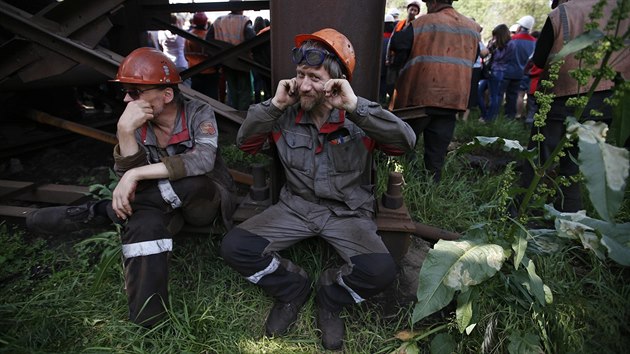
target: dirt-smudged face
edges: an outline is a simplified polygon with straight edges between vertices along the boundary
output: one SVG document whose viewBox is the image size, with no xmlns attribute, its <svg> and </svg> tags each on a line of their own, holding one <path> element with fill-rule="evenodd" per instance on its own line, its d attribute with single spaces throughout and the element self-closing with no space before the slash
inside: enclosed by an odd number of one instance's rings
<svg viewBox="0 0 630 354">
<path fill-rule="evenodd" d="M 300 96 L 300 100 L 301 108 L 307 111 L 309 111 L 325 102 L 324 84 L 331 79 L 329 73 L 325 70 L 323 66 L 315 67 L 304 65 L 298 65 L 296 71 L 296 81 L 298 88 L 298 92 Z"/>
</svg>

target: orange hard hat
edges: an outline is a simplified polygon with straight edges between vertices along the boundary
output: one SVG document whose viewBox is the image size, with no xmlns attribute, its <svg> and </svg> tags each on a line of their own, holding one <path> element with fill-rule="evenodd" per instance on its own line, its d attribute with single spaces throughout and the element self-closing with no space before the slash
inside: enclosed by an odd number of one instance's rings
<svg viewBox="0 0 630 354">
<path fill-rule="evenodd" d="M 351 81 L 353 72 L 356 64 L 355 53 L 353 46 L 346 36 L 334 29 L 330 28 L 325 28 L 310 34 L 302 34 L 295 36 L 295 43 L 296 47 L 300 47 L 302 43 L 308 40 L 313 40 L 321 42 L 334 51 L 335 55 L 338 57 L 345 68 L 348 75 L 348 81 Z"/>
<path fill-rule="evenodd" d="M 121 62 L 115 79 L 110 81 L 116 82 L 134 84 L 143 84 L 164 85 L 177 84 L 183 82 L 174 63 L 162 52 L 154 48 L 148 47 L 141 47 L 133 51 Z"/>
</svg>

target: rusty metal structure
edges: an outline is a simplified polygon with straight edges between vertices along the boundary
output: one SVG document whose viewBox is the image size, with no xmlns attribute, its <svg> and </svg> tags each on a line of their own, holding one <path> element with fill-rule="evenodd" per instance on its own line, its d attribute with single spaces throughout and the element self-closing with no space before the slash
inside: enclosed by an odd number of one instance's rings
<svg viewBox="0 0 630 354">
<path fill-rule="evenodd" d="M 18 104 L 10 110 L 0 110 L 0 125 L 9 114 L 52 125 L 110 143 L 117 142 L 114 135 L 97 127 L 87 127 L 71 121 L 71 117 L 56 117 L 43 106 L 31 106 L 19 97 L 41 89 L 58 90 L 62 88 L 100 85 L 107 87 L 107 81 L 115 76 L 119 62 L 131 51 L 146 44 L 146 33 L 150 30 L 168 29 L 204 46 L 213 54 L 210 59 L 181 73 L 184 80 L 207 67 L 219 64 L 248 69 L 255 68 L 272 79 L 272 83 L 294 75 L 295 68 L 289 58 L 294 36 L 300 33 L 310 33 L 322 28 L 331 27 L 343 32 L 354 45 L 357 57 L 353 86 L 357 94 L 372 100 L 377 100 L 380 71 L 380 58 L 385 0 L 340 1 L 336 0 L 305 1 L 301 0 L 272 0 L 230 1 L 206 3 L 169 4 L 169 0 L 101 0 L 97 1 L 75 0 L 0 0 L 0 92 L 9 93 Z M 240 45 L 230 46 L 218 41 L 205 41 L 167 23 L 171 13 L 183 13 L 270 9 L 272 30 Z M 410 218 L 400 192 L 400 175 L 390 175 L 390 188 L 379 204 L 378 228 L 393 253 L 399 258 L 406 253 L 410 235 L 420 232 L 436 234 L 436 230 L 418 227 Z M 234 171 L 238 182 L 251 184 L 251 191 L 237 212 L 236 219 L 244 219 L 269 205 L 281 182 L 281 170 L 272 164 L 268 171 L 271 183 L 267 185 L 267 172 L 260 166 L 254 166 L 253 177 Z M 242 122 L 245 114 L 185 86 L 179 85 L 185 96 L 204 100 L 214 108 L 221 130 L 234 132 Z M 248 54 L 251 48 L 270 41 L 272 55 L 272 68 L 265 68 L 254 62 Z M 0 186 L 0 191 L 18 195 L 20 188 L 13 184 Z M 116 97 L 101 97 L 114 105 Z M 115 128 L 115 119 L 109 123 Z M 32 189 L 30 184 L 22 187 Z"/>
</svg>

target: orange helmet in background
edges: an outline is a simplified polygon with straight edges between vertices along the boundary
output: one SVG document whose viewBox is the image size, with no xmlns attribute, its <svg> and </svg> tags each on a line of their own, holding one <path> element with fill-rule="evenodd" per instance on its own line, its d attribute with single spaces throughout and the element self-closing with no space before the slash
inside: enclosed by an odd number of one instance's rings
<svg viewBox="0 0 630 354">
<path fill-rule="evenodd" d="M 295 43 L 296 47 L 300 47 L 302 43 L 308 40 L 313 40 L 321 42 L 331 49 L 340 60 L 348 75 L 348 81 L 351 81 L 353 72 L 356 64 L 355 53 L 353 46 L 346 36 L 334 29 L 330 28 L 325 28 L 310 34 L 302 34 L 295 36 Z"/>
<path fill-rule="evenodd" d="M 155 48 L 147 47 L 141 47 L 133 51 L 121 62 L 115 79 L 110 81 L 122 83 L 150 85 L 169 85 L 181 83 L 182 80 L 174 63 L 163 53 Z"/>
</svg>

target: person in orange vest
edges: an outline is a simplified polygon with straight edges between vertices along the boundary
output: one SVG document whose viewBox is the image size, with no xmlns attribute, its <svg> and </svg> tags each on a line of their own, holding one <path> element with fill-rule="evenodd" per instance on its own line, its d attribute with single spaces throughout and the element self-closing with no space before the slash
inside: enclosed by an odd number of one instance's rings
<svg viewBox="0 0 630 354">
<path fill-rule="evenodd" d="M 229 14 L 218 17 L 210 27 L 206 36 L 206 40 L 214 39 L 222 41 L 230 44 L 236 46 L 247 40 L 254 38 L 256 34 L 253 28 L 252 22 L 248 17 L 244 15 L 242 10 L 232 10 Z M 246 111 L 252 102 L 253 90 L 251 83 L 250 72 L 249 68 L 244 68 L 238 69 L 224 65 L 223 70 L 227 84 L 228 105 L 239 110 Z M 230 0 L 230 2 L 238 2 L 242 0 Z"/>
<path fill-rule="evenodd" d="M 195 90 L 213 99 L 218 100 L 218 87 L 219 73 L 215 67 L 210 67 L 191 77 L 192 83 L 191 87 Z M 189 67 L 193 67 L 208 59 L 208 55 L 203 52 L 202 46 L 194 41 L 187 39 L 185 43 L 184 52 L 187 62 L 188 60 Z M 196 12 L 191 21 L 193 27 L 189 32 L 204 40 L 207 34 L 208 19 L 204 12 Z"/>
<path fill-rule="evenodd" d="M 403 30 L 408 27 L 420 12 L 420 5 L 418 1 L 409 1 L 407 5 L 407 18 L 396 23 L 392 34 L 390 40 L 387 45 L 387 55 L 385 59 L 385 65 L 387 70 L 386 79 L 386 91 L 390 98 L 392 97 L 394 87 L 398 78 L 400 69 L 404 63 L 404 59 L 401 55 L 396 56 L 396 51 L 392 49 L 389 43 L 391 43 L 391 39 Z"/>
<path fill-rule="evenodd" d="M 399 32 L 406 28 L 416 17 L 420 12 L 420 5 L 418 1 L 410 1 L 407 5 L 407 18 L 401 21 L 398 21 L 395 28 L 394 27 L 394 32 Z"/>
<path fill-rule="evenodd" d="M 453 0 L 422 0 L 427 4 L 428 14 L 419 17 L 398 36 L 393 36 L 390 45 L 402 55 L 408 58 L 400 72 L 391 108 L 415 107 L 424 109 L 427 115 L 408 122 L 418 136 L 422 133 L 424 140 L 424 166 L 436 182 L 440 180 L 448 146 L 453 136 L 457 113 L 465 111 L 468 103 L 473 66 L 478 52 L 481 27 L 475 22 L 455 10 L 452 5 Z M 441 30 L 448 27 L 449 31 Z"/>
</svg>

